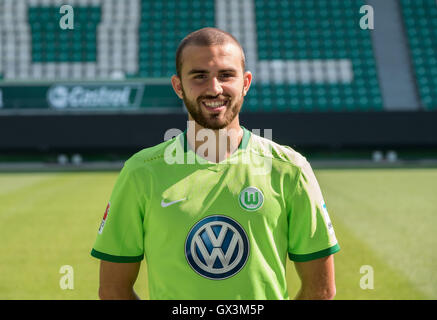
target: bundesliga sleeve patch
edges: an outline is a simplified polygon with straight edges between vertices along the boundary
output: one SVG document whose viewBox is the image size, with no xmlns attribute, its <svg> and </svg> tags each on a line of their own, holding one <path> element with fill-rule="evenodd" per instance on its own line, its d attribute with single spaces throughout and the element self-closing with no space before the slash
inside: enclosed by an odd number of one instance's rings
<svg viewBox="0 0 437 320">
<path fill-rule="evenodd" d="M 101 234 L 103 230 L 109 211 L 110 207 L 110 203 L 109 201 L 105 211 L 101 224 L 99 228 L 99 229 L 98 233 Z"/>
<path fill-rule="evenodd" d="M 334 231 L 332 223 L 330 219 L 326 205 L 324 201 L 322 201 L 321 204 L 322 212 L 326 225 L 327 225 L 329 234 L 334 236 Z"/>
</svg>

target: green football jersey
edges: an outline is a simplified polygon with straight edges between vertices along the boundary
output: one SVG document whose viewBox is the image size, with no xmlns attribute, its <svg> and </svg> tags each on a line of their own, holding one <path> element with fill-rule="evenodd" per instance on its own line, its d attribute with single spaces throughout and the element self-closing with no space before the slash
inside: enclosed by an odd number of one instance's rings
<svg viewBox="0 0 437 320">
<path fill-rule="evenodd" d="M 145 257 L 148 269 L 150 299 L 289 299 L 286 280 L 286 266 L 287 256 L 293 261 L 304 262 L 330 255 L 340 250 L 318 183 L 310 165 L 304 157 L 289 147 L 279 145 L 244 129 L 243 139 L 238 149 L 227 159 L 219 163 L 209 162 L 187 147 L 186 133 L 153 147 L 142 150 L 130 158 L 125 164 L 116 182 L 91 254 L 97 258 L 114 262 L 138 262 Z"/>
</svg>

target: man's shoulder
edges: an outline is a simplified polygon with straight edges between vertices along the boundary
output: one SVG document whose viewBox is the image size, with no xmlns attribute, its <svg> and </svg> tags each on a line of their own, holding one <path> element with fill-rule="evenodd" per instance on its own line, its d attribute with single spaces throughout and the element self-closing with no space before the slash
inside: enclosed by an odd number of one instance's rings
<svg viewBox="0 0 437 320">
<path fill-rule="evenodd" d="M 271 140 L 252 133 L 251 151 L 262 156 L 274 159 L 277 163 L 282 164 L 286 166 L 289 165 L 295 167 L 302 168 L 308 165 L 307 159 L 301 154 L 289 146 L 279 144 Z"/>
<path fill-rule="evenodd" d="M 125 166 L 132 170 L 133 170 L 139 167 L 144 167 L 154 162 L 158 162 L 164 159 L 165 153 L 167 149 L 171 144 L 175 143 L 179 136 L 177 136 L 154 146 L 148 147 L 141 150 L 134 154 L 125 162 Z"/>
</svg>

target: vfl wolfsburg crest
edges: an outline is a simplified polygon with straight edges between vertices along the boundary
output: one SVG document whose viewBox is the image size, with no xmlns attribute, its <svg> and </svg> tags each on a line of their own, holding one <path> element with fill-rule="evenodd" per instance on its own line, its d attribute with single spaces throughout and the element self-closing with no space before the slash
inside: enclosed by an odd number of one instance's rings
<svg viewBox="0 0 437 320">
<path fill-rule="evenodd" d="M 241 191 L 241 192 L 239 196 L 239 202 L 241 207 L 246 210 L 250 211 L 254 211 L 258 209 L 263 205 L 264 199 L 263 195 L 261 191 L 255 187 L 250 186 Z"/>
</svg>

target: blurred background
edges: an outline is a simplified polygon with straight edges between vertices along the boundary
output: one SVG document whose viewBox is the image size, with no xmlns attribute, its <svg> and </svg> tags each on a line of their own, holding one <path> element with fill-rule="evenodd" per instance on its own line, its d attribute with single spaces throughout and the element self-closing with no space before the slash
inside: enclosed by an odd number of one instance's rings
<svg viewBox="0 0 437 320">
<path fill-rule="evenodd" d="M 232 33 L 244 47 L 248 69 L 254 74 L 254 81 L 246 98 L 240 118 L 242 125 L 249 129 L 272 129 L 273 140 L 292 147 L 309 159 L 320 182 L 342 249 L 337 258 L 337 299 L 437 299 L 436 258 L 436 236 L 432 227 L 437 221 L 437 5 L 435 0 L 126 0 L 0 0 L 0 257 L 0 299 L 97 299 L 97 263 L 89 254 L 113 184 L 124 161 L 135 152 L 162 142 L 166 131 L 171 128 L 186 129 L 187 116 L 184 106 L 171 87 L 170 78 L 175 72 L 175 52 L 180 40 L 196 29 L 212 25 Z M 75 271 L 75 288 L 66 290 L 59 287 L 61 265 L 71 265 Z M 60 13 L 61 5 L 71 5 L 75 17 L 65 22 L 72 23 L 73 29 L 60 27 L 61 20 L 68 12 Z M 368 274 L 360 271 L 363 265 L 371 266 L 374 273 L 374 288 L 362 286 Z M 289 265 L 290 292 L 293 296 L 299 287 L 293 266 Z M 137 289 L 147 299 L 147 277 L 142 273 Z"/>
</svg>

